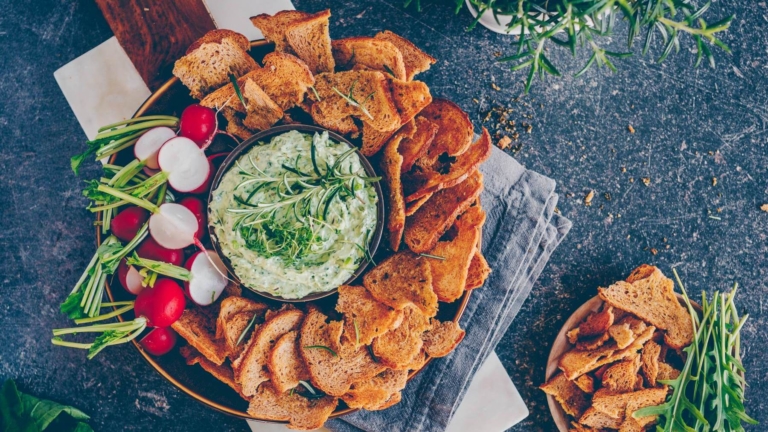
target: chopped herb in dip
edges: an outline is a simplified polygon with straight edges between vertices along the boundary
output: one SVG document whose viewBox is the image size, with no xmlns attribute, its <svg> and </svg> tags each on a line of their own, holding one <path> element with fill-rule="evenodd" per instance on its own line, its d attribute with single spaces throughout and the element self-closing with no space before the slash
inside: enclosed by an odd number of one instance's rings
<svg viewBox="0 0 768 432">
<path fill-rule="evenodd" d="M 372 183 L 379 180 L 368 176 L 356 151 L 346 144 L 332 141 L 326 133 L 311 135 L 294 130 L 274 137 L 267 143 L 260 143 L 241 156 L 223 177 L 218 187 L 213 191 L 209 213 L 209 223 L 214 229 L 222 251 L 230 261 L 237 276 L 243 284 L 257 290 L 288 299 L 301 298 L 313 293 L 330 291 L 348 280 L 366 257 L 370 241 L 377 223 L 377 195 Z"/>
</svg>

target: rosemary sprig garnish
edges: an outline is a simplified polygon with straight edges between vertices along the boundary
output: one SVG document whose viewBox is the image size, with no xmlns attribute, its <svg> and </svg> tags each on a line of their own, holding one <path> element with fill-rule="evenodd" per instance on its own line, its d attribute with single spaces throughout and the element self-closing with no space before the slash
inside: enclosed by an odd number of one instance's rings
<svg viewBox="0 0 768 432">
<path fill-rule="evenodd" d="M 309 346 L 304 346 L 305 349 L 322 349 L 327 351 L 333 355 L 334 357 L 338 356 L 336 352 L 332 349 L 329 347 L 322 345 L 313 345 Z"/>
<path fill-rule="evenodd" d="M 710 301 L 702 291 L 702 310 L 701 319 L 693 308 L 677 272 L 673 270 L 676 280 L 682 291 L 684 300 L 691 316 L 694 333 L 694 342 L 684 349 L 686 360 L 682 371 L 676 379 L 659 381 L 673 389 L 665 404 L 636 410 L 632 415 L 636 418 L 655 415 L 660 417 L 656 430 L 660 432 L 672 432 L 681 430 L 698 431 L 706 430 L 721 431 L 745 431 L 740 423 L 758 424 L 746 414 L 743 402 L 746 383 L 742 375 L 745 371 L 740 359 L 740 331 L 749 316 L 739 317 L 733 300 L 738 288 L 736 283 L 729 294 L 716 292 Z"/>
<path fill-rule="evenodd" d="M 370 93 L 369 95 L 364 98 L 362 102 L 358 102 L 354 97 L 354 90 L 358 80 L 355 80 L 350 87 L 348 94 L 345 94 L 335 87 L 332 88 L 334 92 L 335 92 L 350 105 L 356 107 L 362 111 L 369 119 L 373 120 L 374 118 L 370 113 L 365 106 L 365 103 L 375 95 L 375 91 Z"/>
<path fill-rule="evenodd" d="M 238 98 L 247 112 L 247 106 L 236 78 L 234 74 L 229 74 L 229 79 L 233 86 L 235 92 Z"/>
<path fill-rule="evenodd" d="M 245 338 L 247 334 L 254 326 L 259 314 L 257 311 L 252 318 L 248 323 L 239 336 L 237 341 L 235 346 L 239 346 Z"/>
<path fill-rule="evenodd" d="M 353 319 L 353 323 L 355 334 L 355 343 L 357 347 L 360 343 L 359 336 L 359 330 L 358 326 L 357 321 Z"/>
<path fill-rule="evenodd" d="M 438 260 L 443 261 L 447 260 L 446 259 L 446 257 L 434 255 L 426 253 L 420 253 L 419 256 Z"/>
<path fill-rule="evenodd" d="M 396 74 L 394 72 L 388 65 L 384 64 L 383 65 L 383 66 L 386 72 L 390 74 L 391 76 L 396 78 Z"/>
<path fill-rule="evenodd" d="M 319 102 L 322 100 L 319 94 L 314 86 L 309 86 L 318 102 Z"/>
</svg>

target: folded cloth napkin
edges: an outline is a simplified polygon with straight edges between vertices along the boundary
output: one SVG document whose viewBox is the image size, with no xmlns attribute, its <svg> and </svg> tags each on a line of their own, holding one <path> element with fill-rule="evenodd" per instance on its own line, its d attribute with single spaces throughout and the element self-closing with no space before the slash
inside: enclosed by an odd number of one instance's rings
<svg viewBox="0 0 768 432">
<path fill-rule="evenodd" d="M 488 216 L 483 231 L 482 251 L 493 271 L 483 287 L 474 291 L 460 322 L 466 333 L 464 340 L 448 357 L 434 361 L 414 378 L 403 391 L 402 402 L 389 409 L 378 412 L 361 411 L 327 422 L 325 426 L 335 432 L 386 431 L 421 432 L 444 431 L 460 403 L 472 378 L 505 333 L 547 262 L 551 254 L 571 228 L 571 221 L 553 212 L 558 201 L 554 180 L 527 169 L 501 150 L 494 148 L 490 159 L 480 167 L 486 184 L 480 200 Z"/>
</svg>

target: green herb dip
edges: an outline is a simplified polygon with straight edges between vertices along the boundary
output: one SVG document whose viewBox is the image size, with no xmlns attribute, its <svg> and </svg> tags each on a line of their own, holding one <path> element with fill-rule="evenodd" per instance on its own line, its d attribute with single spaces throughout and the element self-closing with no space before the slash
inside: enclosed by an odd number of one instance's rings
<svg viewBox="0 0 768 432">
<path fill-rule="evenodd" d="M 252 289 L 288 299 L 298 299 L 313 293 L 330 291 L 348 280 L 368 254 L 369 243 L 377 223 L 377 194 L 372 183 L 378 179 L 368 177 L 359 157 L 348 145 L 330 140 L 327 133 L 312 135 L 295 131 L 290 131 L 272 138 L 269 143 L 259 143 L 240 157 L 224 175 L 219 185 L 212 193 L 209 211 L 209 225 L 213 227 L 222 252 L 229 260 L 239 280 Z"/>
</svg>

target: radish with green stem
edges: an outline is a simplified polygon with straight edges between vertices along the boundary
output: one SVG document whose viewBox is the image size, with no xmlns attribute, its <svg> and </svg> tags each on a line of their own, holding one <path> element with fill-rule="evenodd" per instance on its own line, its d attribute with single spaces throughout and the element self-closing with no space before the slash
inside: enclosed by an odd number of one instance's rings
<svg viewBox="0 0 768 432">
<path fill-rule="evenodd" d="M 115 311 L 95 317 L 74 320 L 76 324 L 89 324 L 111 318 L 133 309 L 136 318 L 130 321 L 104 324 L 96 324 L 87 326 L 53 330 L 53 336 L 52 343 L 55 345 L 89 350 L 88 358 L 91 359 L 107 346 L 115 345 L 129 342 L 137 337 L 148 327 L 168 327 L 180 318 L 186 305 L 186 301 L 183 291 L 179 285 L 171 279 L 162 278 L 157 280 L 153 288 L 144 290 L 139 294 L 134 302 L 122 302 L 110 304 L 110 306 L 122 306 Z M 61 336 L 78 333 L 101 333 L 92 343 L 82 343 L 62 341 Z"/>
<path fill-rule="evenodd" d="M 143 282 L 143 277 L 135 267 L 127 264 L 126 260 L 122 259 L 118 267 L 118 278 L 120 283 L 126 291 L 133 295 L 137 295 L 144 289 Z"/>
<path fill-rule="evenodd" d="M 156 356 L 161 356 L 171 351 L 174 347 L 177 341 L 177 334 L 169 327 L 159 327 L 152 330 L 138 342 L 149 353 Z"/>
<path fill-rule="evenodd" d="M 190 139 L 203 149 L 207 148 L 213 140 L 218 131 L 218 125 L 216 112 L 209 108 L 197 104 L 193 104 L 184 109 L 180 118 L 179 130 L 181 136 L 186 137 Z"/>
<path fill-rule="evenodd" d="M 157 158 L 157 154 L 164 143 L 176 136 L 176 131 L 168 127 L 156 127 L 145 132 L 136 142 L 134 146 L 134 154 L 137 159 L 145 163 L 146 167 L 153 170 L 159 169 Z"/>
<path fill-rule="evenodd" d="M 149 237 L 140 244 L 136 249 L 134 253 L 139 257 L 154 261 L 162 262 L 177 266 L 181 266 L 184 261 L 184 253 L 183 249 L 167 249 L 162 247 L 153 239 Z M 144 280 L 145 276 L 134 266 L 127 263 L 125 257 L 120 263 L 118 270 L 118 277 L 121 284 L 128 292 L 134 295 L 138 295 L 145 287 Z"/>
<path fill-rule="evenodd" d="M 177 137 L 169 140 L 161 147 L 157 155 L 158 165 L 167 178 L 168 183 L 174 190 L 184 193 L 200 193 L 206 190 L 211 177 L 211 164 L 206 157 L 204 150 L 199 147 L 191 139 L 184 137 Z"/>
<path fill-rule="evenodd" d="M 112 234 L 122 241 L 130 241 L 147 221 L 149 217 L 149 213 L 147 210 L 137 206 L 131 206 L 122 210 L 114 217 L 110 223 L 110 227 Z"/>
</svg>

